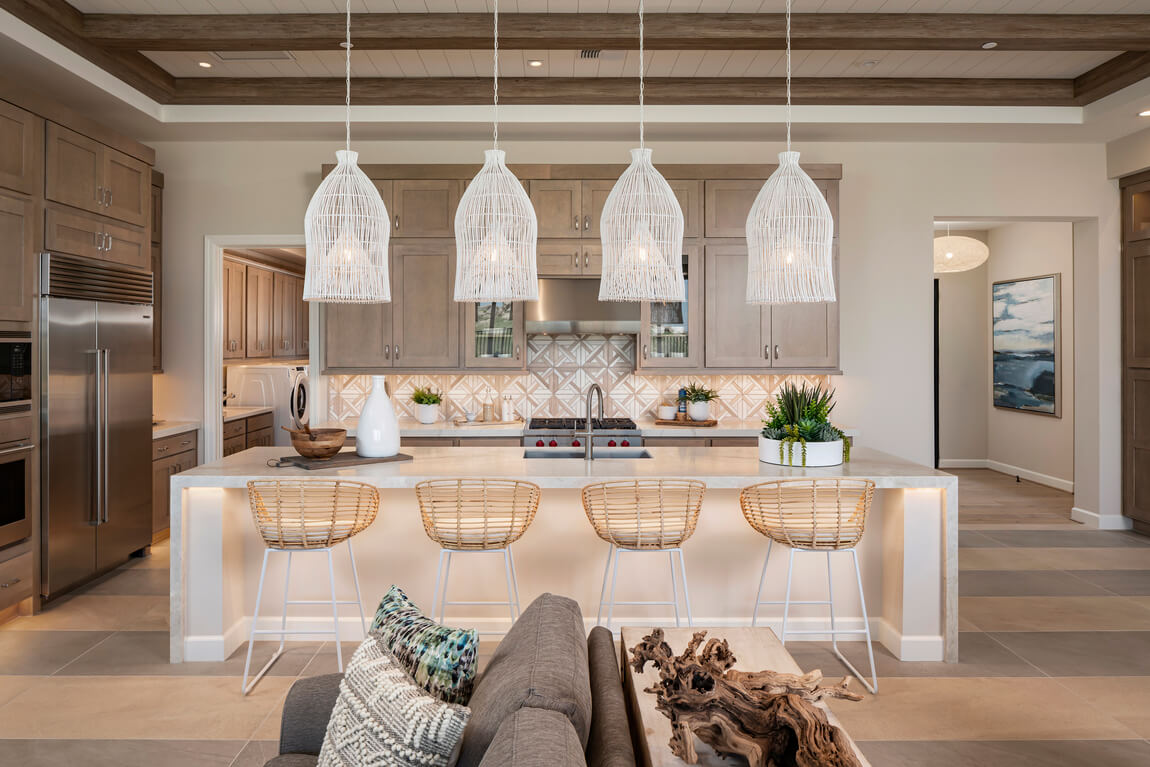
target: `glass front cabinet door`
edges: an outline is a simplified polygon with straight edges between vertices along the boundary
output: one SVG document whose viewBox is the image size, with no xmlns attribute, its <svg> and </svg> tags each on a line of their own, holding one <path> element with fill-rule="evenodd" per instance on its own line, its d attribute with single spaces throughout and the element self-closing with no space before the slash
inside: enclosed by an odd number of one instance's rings
<svg viewBox="0 0 1150 767">
<path fill-rule="evenodd" d="M 464 343 L 466 358 L 466 367 L 525 369 L 526 358 L 523 303 L 472 303 L 469 310 L 465 310 Z"/>
<path fill-rule="evenodd" d="M 702 365 L 702 335 L 703 269 L 701 248 L 695 244 L 684 247 L 683 266 L 686 300 L 682 302 L 650 302 L 642 304 L 640 333 L 636 353 L 638 370 L 648 370 L 686 368 L 696 368 Z"/>
</svg>

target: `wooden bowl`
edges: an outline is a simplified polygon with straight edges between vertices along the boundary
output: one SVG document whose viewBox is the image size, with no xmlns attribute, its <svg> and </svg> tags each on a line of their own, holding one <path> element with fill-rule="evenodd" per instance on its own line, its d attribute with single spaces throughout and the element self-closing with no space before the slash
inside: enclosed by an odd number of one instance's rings
<svg viewBox="0 0 1150 767">
<path fill-rule="evenodd" d="M 310 433 L 306 431 L 288 429 L 284 428 L 291 433 L 292 447 L 305 458 L 321 460 L 330 459 L 340 451 L 346 441 L 347 429 L 328 428 L 312 429 Z"/>
</svg>

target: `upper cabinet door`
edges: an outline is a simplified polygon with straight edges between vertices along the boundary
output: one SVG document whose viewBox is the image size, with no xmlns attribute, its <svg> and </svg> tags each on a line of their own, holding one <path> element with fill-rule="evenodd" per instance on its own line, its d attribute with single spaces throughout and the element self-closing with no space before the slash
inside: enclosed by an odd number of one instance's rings
<svg viewBox="0 0 1150 767">
<path fill-rule="evenodd" d="M 705 366 L 711 368 L 764 368 L 769 367 L 770 311 L 745 302 L 747 278 L 747 251 L 745 245 L 707 246 L 705 253 Z"/>
<path fill-rule="evenodd" d="M 296 345 L 297 355 L 301 357 L 308 357 L 310 350 L 310 326 L 309 322 L 310 312 L 310 307 L 308 302 L 303 301 L 303 293 L 304 279 L 295 277 L 294 283 L 295 291 L 294 295 L 296 315 Z"/>
<path fill-rule="evenodd" d="M 272 354 L 276 357 L 292 357 L 296 355 L 296 343 L 295 339 L 296 329 L 296 296 L 295 283 L 297 278 L 277 271 L 274 275 L 273 331 L 275 346 Z"/>
<path fill-rule="evenodd" d="M 393 251 L 393 299 L 397 296 L 398 312 L 394 319 L 393 342 L 394 366 L 402 368 L 456 368 L 460 366 L 459 344 L 460 334 L 460 305 L 454 301 L 454 271 L 455 251 L 454 242 L 434 243 L 412 243 L 396 245 Z"/>
<path fill-rule="evenodd" d="M 246 322 L 246 350 L 248 358 L 270 357 L 273 353 L 273 327 L 274 283 L 273 274 L 270 270 L 248 265 L 246 269 L 246 286 L 247 294 L 245 306 Z"/>
<path fill-rule="evenodd" d="M 583 276 L 596 277 L 601 277 L 602 273 L 602 246 L 598 243 L 584 243 L 582 247 L 581 267 Z"/>
<path fill-rule="evenodd" d="M 581 201 L 583 181 L 575 180 L 532 180 L 529 185 L 530 199 L 536 213 L 538 224 L 538 237 L 543 238 L 576 238 L 581 236 L 583 228 L 582 205 Z"/>
<path fill-rule="evenodd" d="M 764 181 L 754 180 L 707 180 L 705 184 L 705 233 L 707 237 L 731 237 L 744 238 L 746 234 L 746 220 L 755 199 L 763 185 Z"/>
<path fill-rule="evenodd" d="M 578 276 L 582 273 L 582 265 L 584 253 L 582 243 L 578 240 L 568 240 L 553 239 L 538 241 L 537 262 L 538 277 L 555 277 Z"/>
<path fill-rule="evenodd" d="M 42 187 L 43 171 L 44 121 L 39 117 L 0 100 L 0 187 L 27 194 L 37 194 Z"/>
<path fill-rule="evenodd" d="M 46 171 L 45 192 L 47 199 L 96 213 L 105 214 L 104 159 L 105 147 L 98 142 L 54 123 L 47 123 Z"/>
<path fill-rule="evenodd" d="M 490 368 L 525 369 L 524 303 L 520 302 L 485 303 L 463 304 L 464 320 L 463 342 L 464 346 L 464 366 L 468 368 Z"/>
<path fill-rule="evenodd" d="M 0 194 L 0 274 L 4 275 L 0 282 L 0 320 L 8 321 L 31 322 L 33 318 L 33 271 L 35 267 L 35 233 L 37 221 L 35 204 L 30 200 L 6 194 Z"/>
<path fill-rule="evenodd" d="M 151 240 L 153 244 L 162 244 L 162 229 L 163 191 L 162 187 L 152 185 L 151 188 L 151 210 L 150 214 Z"/>
<path fill-rule="evenodd" d="M 321 320 L 323 336 L 324 372 L 373 372 L 393 367 L 392 343 L 394 303 L 362 304 L 323 303 L 321 307 Z"/>
<path fill-rule="evenodd" d="M 1125 238 L 1126 242 L 1132 242 L 1150 239 L 1150 182 L 1143 183 L 1131 186 L 1123 192 L 1124 202 L 1127 209 L 1123 217 L 1125 222 Z"/>
<path fill-rule="evenodd" d="M 616 180 L 586 180 L 582 182 L 581 197 L 582 220 L 581 225 L 581 237 L 600 238 L 600 220 L 607 198 L 615 184 Z"/>
<path fill-rule="evenodd" d="M 241 358 L 246 357 L 245 336 L 246 271 L 244 264 L 224 258 L 223 265 L 223 303 L 224 359 Z"/>
<path fill-rule="evenodd" d="M 646 302 L 642 304 L 640 332 L 638 342 L 637 369 L 678 368 L 697 368 L 702 366 L 703 327 L 702 314 L 703 292 L 703 258 L 700 246 L 692 245 L 684 247 L 683 263 L 685 298 L 684 302 Z"/>
<path fill-rule="evenodd" d="M 459 180 L 397 180 L 392 182 L 392 196 L 395 208 L 388 208 L 392 213 L 393 234 L 398 237 L 454 237 L 454 218 L 459 199 Z"/>
<path fill-rule="evenodd" d="M 114 218 L 140 226 L 145 226 L 150 216 L 152 200 L 151 189 L 151 169 L 147 164 L 128 155 L 106 147 L 103 156 L 103 184 L 105 188 L 104 214 Z"/>
<path fill-rule="evenodd" d="M 839 365 L 839 302 L 805 303 L 771 306 L 771 365 L 776 368 L 818 368 L 837 369 Z M 838 245 L 836 239 L 833 249 L 836 294 L 839 294 L 838 265 Z"/>
<path fill-rule="evenodd" d="M 669 184 L 680 204 L 684 217 L 684 238 L 694 238 L 702 235 L 701 217 L 702 205 L 702 182 L 697 180 L 669 180 Z"/>
</svg>

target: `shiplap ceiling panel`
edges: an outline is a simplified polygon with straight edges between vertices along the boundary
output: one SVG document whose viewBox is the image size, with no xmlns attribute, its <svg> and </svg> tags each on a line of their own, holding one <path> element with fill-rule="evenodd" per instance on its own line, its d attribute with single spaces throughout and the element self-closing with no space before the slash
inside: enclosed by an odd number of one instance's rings
<svg viewBox="0 0 1150 767">
<path fill-rule="evenodd" d="M 1148 12 L 1146 0 L 794 0 L 793 9 L 796 13 L 840 12 L 861 13 L 1026 13 L 1099 14 Z M 343 12 L 344 0 L 69 0 L 73 6 L 85 13 L 181 14 L 320 13 Z M 679 12 L 736 13 L 779 13 L 784 9 L 784 0 L 644 0 L 647 13 Z M 492 0 L 352 0 L 353 13 L 491 12 Z M 500 0 L 500 12 L 532 12 L 635 13 L 638 0 Z"/>
<path fill-rule="evenodd" d="M 798 51 L 793 52 L 793 69 L 796 77 L 917 77 L 1072 78 L 1114 57 L 1110 52 L 972 51 Z M 342 77 L 344 68 L 343 51 L 295 51 L 292 60 L 270 62 L 248 61 L 221 61 L 213 52 L 148 52 L 144 54 L 176 77 Z M 353 77 L 488 77 L 492 69 L 492 51 L 397 50 L 352 52 Z M 783 51 L 647 51 L 646 70 L 648 77 L 782 77 L 785 73 L 785 59 Z M 510 77 L 635 77 L 638 69 L 638 51 L 602 51 L 599 59 L 581 59 L 578 51 L 529 51 L 509 50 L 500 52 L 501 74 Z M 527 64 L 533 58 L 545 63 L 536 69 Z M 202 60 L 214 65 L 209 69 L 198 66 Z"/>
</svg>

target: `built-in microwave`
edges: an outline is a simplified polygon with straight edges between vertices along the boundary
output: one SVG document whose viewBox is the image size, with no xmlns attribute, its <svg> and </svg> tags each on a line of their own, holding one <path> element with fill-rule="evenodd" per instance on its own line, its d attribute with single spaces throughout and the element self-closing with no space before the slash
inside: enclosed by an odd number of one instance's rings
<svg viewBox="0 0 1150 767">
<path fill-rule="evenodd" d="M 32 344 L 30 335 L 5 333 L 0 332 L 0 409 L 6 410 L 11 406 L 26 405 L 30 411 L 32 397 Z"/>
</svg>

